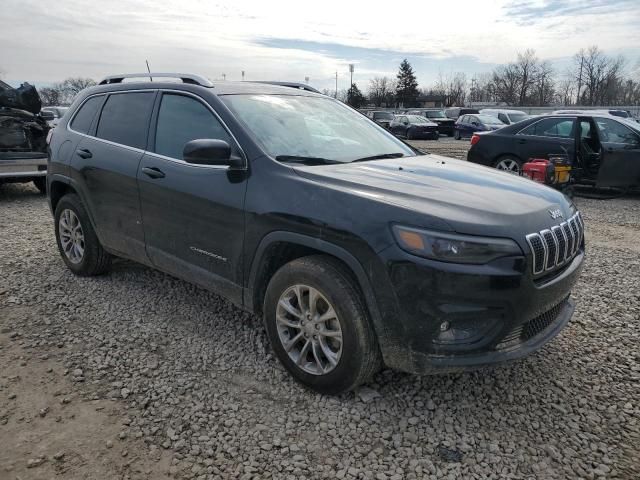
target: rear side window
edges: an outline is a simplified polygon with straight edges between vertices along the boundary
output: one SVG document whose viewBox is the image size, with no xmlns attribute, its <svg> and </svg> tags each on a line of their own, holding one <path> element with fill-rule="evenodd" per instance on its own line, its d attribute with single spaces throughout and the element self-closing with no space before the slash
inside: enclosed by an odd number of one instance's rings
<svg viewBox="0 0 640 480">
<path fill-rule="evenodd" d="M 182 95 L 164 94 L 158 114 L 155 142 L 155 153 L 177 159 L 182 159 L 185 144 L 192 140 L 199 139 L 217 139 L 227 141 L 233 147 L 232 139 L 219 121 L 205 105 L 193 98 Z"/>
<path fill-rule="evenodd" d="M 74 117 L 70 125 L 70 127 L 75 131 L 84 134 L 88 133 L 96 113 L 103 99 L 103 95 L 90 98 L 83 103 Z"/>
<path fill-rule="evenodd" d="M 568 138 L 572 136 L 574 120 L 569 118 L 548 118 L 539 121 L 527 127 L 518 133 L 522 135 L 527 135 L 551 137 Z"/>
<path fill-rule="evenodd" d="M 500 119 L 503 123 L 508 124 L 510 123 L 509 120 L 505 114 L 499 113 L 498 115 L 499 121 Z"/>
<path fill-rule="evenodd" d="M 143 150 L 146 146 L 149 116 L 153 107 L 155 92 L 136 92 L 134 93 L 122 93 L 110 95 L 102 110 L 97 130 L 96 137 Z"/>
</svg>

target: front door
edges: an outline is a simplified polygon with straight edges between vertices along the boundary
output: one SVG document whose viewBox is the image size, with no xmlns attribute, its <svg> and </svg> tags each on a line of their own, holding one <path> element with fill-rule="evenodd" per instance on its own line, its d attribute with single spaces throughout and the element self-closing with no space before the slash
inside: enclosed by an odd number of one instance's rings
<svg viewBox="0 0 640 480">
<path fill-rule="evenodd" d="M 233 300 L 241 300 L 242 270 L 242 255 L 244 235 L 244 199 L 247 182 L 246 171 L 230 171 L 227 167 L 188 164 L 181 159 L 184 145 L 193 139 L 219 139 L 227 141 L 238 154 L 240 150 L 234 140 L 207 104 L 193 95 L 164 92 L 156 109 L 154 127 L 148 153 L 143 156 L 138 173 L 138 178 L 147 252 L 151 260 L 158 268 L 215 290 Z"/>
<path fill-rule="evenodd" d="M 602 148 L 600 164 L 597 179 L 597 187 L 617 187 L 624 188 L 640 184 L 640 136 L 630 128 L 615 120 L 603 117 L 594 118 L 598 128 Z"/>
</svg>

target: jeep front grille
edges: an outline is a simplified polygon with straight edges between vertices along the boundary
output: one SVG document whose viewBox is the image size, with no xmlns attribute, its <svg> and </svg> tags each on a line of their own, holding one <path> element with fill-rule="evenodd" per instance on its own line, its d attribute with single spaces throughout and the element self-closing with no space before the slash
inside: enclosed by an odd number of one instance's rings
<svg viewBox="0 0 640 480">
<path fill-rule="evenodd" d="M 534 275 L 537 275 L 555 268 L 572 259 L 580 247 L 582 243 L 584 235 L 584 224 L 581 216 L 578 211 L 576 214 L 561 224 L 545 230 L 527 235 L 526 239 L 531 249 L 532 255 L 532 271 Z"/>
</svg>

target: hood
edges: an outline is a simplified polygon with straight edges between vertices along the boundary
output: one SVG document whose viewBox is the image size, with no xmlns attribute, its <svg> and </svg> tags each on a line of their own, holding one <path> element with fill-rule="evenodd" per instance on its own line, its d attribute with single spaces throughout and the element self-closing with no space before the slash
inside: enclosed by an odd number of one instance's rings
<svg viewBox="0 0 640 480">
<path fill-rule="evenodd" d="M 429 121 L 439 123 L 452 123 L 456 122 L 452 119 L 448 118 L 429 118 L 427 117 Z"/>
<path fill-rule="evenodd" d="M 522 238 L 526 234 L 559 224 L 561 220 L 552 219 L 549 210 L 561 209 L 565 219 L 570 217 L 575 210 L 571 202 L 560 192 L 525 178 L 468 162 L 435 155 L 422 156 L 344 164 L 313 166 L 295 166 L 296 170 L 301 176 L 329 187 L 378 202 L 382 202 L 444 221 L 452 231 L 480 235 L 513 237 L 514 229 L 522 229 Z M 418 216 L 414 225 L 420 227 Z"/>
</svg>

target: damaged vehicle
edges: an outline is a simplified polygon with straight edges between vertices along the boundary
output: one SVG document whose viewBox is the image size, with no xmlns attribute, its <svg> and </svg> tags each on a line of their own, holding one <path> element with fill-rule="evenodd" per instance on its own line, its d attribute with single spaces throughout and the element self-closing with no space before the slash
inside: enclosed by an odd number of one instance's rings
<svg viewBox="0 0 640 480">
<path fill-rule="evenodd" d="M 46 193 L 47 151 L 47 136 L 50 128 L 47 122 L 54 119 L 52 112 L 41 112 L 41 101 L 38 93 L 34 86 L 24 83 L 18 88 L 13 88 L 0 80 L 0 184 L 6 182 L 33 182 L 40 192 Z"/>
<path fill-rule="evenodd" d="M 602 112 L 589 112 L 585 111 L 571 114 L 554 114 L 534 117 L 516 124 L 506 126 L 496 131 L 473 135 L 467 159 L 471 162 L 493 167 L 516 174 L 521 174 L 523 165 L 533 159 L 544 159 L 563 158 L 562 163 L 569 166 L 573 183 L 594 183 L 596 187 L 625 189 L 631 187 L 640 186 L 640 125 L 632 121 Z"/>
<path fill-rule="evenodd" d="M 422 374 L 457 371 L 518 359 L 537 351 L 566 327 L 575 309 L 571 295 L 584 260 L 584 223 L 575 205 L 562 193 L 532 181 L 454 159 L 421 153 L 372 120 L 333 98 L 297 88 L 249 82 L 212 82 L 198 75 L 145 73 L 113 76 L 80 93 L 53 133 L 48 178 L 48 194 L 60 258 L 75 275 L 88 276 L 106 273 L 114 256 L 131 259 L 217 292 L 245 310 L 261 316 L 275 355 L 296 380 L 320 393 L 335 394 L 367 382 L 382 366 Z M 167 75 L 183 81 L 162 81 Z"/>
</svg>

